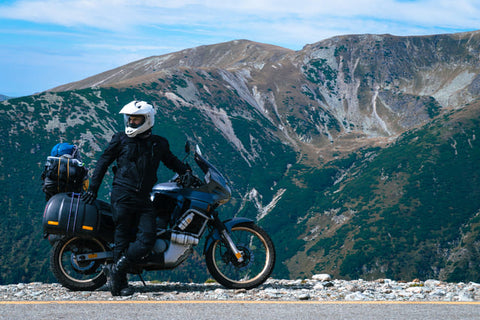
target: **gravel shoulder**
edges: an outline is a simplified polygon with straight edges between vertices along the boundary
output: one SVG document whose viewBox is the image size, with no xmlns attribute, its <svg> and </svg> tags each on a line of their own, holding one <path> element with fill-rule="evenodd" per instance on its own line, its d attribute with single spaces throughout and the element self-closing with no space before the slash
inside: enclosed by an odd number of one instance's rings
<svg viewBox="0 0 480 320">
<path fill-rule="evenodd" d="M 331 279 L 329 275 L 315 275 L 310 279 L 290 280 L 270 279 L 264 284 L 255 289 L 247 290 L 240 290 L 227 289 L 216 283 L 211 283 L 147 282 L 145 287 L 142 282 L 131 282 L 135 289 L 135 295 L 128 297 L 112 297 L 107 287 L 103 287 L 95 291 L 71 291 L 56 283 L 24 283 L 4 285 L 0 286 L 0 301 L 93 301 L 116 300 L 151 301 L 213 300 L 258 301 L 400 301 L 421 302 L 425 301 L 464 302 L 480 302 L 480 284 L 472 282 L 466 283 L 448 283 L 436 280 L 404 282 L 387 279 L 379 279 L 374 281 L 354 280 L 350 281 Z"/>
</svg>

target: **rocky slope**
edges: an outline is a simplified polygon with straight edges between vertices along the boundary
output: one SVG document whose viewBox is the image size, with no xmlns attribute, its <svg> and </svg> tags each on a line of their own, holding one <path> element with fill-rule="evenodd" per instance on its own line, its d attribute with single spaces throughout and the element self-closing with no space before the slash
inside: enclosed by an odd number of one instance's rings
<svg viewBox="0 0 480 320">
<path fill-rule="evenodd" d="M 125 87 L 141 84 L 147 85 L 170 78 L 176 79 L 180 85 L 174 90 L 159 89 L 158 94 L 181 106 L 192 105 L 196 108 L 202 108 L 202 104 L 218 106 L 217 98 L 209 96 L 220 92 L 211 92 L 213 81 L 217 87 L 231 89 L 235 97 L 229 108 L 245 110 L 234 105 L 238 99 L 252 107 L 269 122 L 279 128 L 283 140 L 300 148 L 326 151 L 323 147 L 333 144 L 339 149 L 351 150 L 352 145 L 389 141 L 381 138 L 395 137 L 405 131 L 426 123 L 443 111 L 457 108 L 475 100 L 480 93 L 479 58 L 480 32 L 410 37 L 397 37 L 389 35 L 357 35 L 336 37 L 306 46 L 299 52 L 273 46 L 241 40 L 190 49 L 162 56 L 147 58 L 80 81 L 55 88 L 54 92 L 103 86 Z"/>
</svg>

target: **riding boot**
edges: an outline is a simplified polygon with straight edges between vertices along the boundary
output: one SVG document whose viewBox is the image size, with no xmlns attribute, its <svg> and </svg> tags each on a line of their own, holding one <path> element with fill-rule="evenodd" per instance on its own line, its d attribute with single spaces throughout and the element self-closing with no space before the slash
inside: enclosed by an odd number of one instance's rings
<svg viewBox="0 0 480 320">
<path fill-rule="evenodd" d="M 129 296 L 134 294 L 134 289 L 133 287 L 128 285 L 128 282 L 126 274 L 125 273 L 125 277 L 122 279 L 120 287 L 121 288 L 120 292 L 120 296 Z"/>
<path fill-rule="evenodd" d="M 126 271 L 130 263 L 126 257 L 123 256 L 115 263 L 107 266 L 106 271 L 108 279 L 109 277 L 110 286 L 110 290 L 113 296 L 128 295 L 133 295 L 133 288 L 128 287 L 128 283 Z"/>
</svg>

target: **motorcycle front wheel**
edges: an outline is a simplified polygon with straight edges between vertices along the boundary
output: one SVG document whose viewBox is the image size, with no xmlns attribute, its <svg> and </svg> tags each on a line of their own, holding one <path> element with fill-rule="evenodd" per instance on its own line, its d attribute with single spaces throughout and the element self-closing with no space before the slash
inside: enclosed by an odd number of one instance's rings
<svg viewBox="0 0 480 320">
<path fill-rule="evenodd" d="M 79 261 L 76 255 L 98 252 L 103 252 L 107 251 L 106 247 L 100 240 L 93 238 L 68 237 L 55 242 L 51 251 L 50 266 L 53 273 L 57 280 L 65 287 L 75 291 L 92 291 L 97 289 L 105 284 L 107 279 L 102 267 L 105 262 L 101 260 L 85 261 Z"/>
<path fill-rule="evenodd" d="M 232 228 L 230 235 L 238 250 L 242 252 L 243 261 L 239 262 L 226 243 L 220 239 L 211 243 L 207 249 L 206 254 L 206 264 L 209 271 L 212 276 L 217 282 L 230 289 L 251 289 L 256 287 L 265 282 L 273 270 L 276 256 L 274 246 L 272 241 L 266 232 L 258 226 L 252 223 L 240 223 Z"/>
</svg>

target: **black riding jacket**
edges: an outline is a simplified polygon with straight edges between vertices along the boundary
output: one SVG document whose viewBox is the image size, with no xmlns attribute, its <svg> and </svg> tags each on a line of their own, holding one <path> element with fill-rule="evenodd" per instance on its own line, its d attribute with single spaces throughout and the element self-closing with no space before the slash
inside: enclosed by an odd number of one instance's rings
<svg viewBox="0 0 480 320">
<path fill-rule="evenodd" d="M 115 174 L 113 184 L 138 193 L 141 195 L 148 195 L 157 180 L 157 171 L 160 161 L 164 163 L 168 168 L 180 174 L 184 174 L 189 167 L 178 159 L 170 150 L 168 141 L 164 138 L 156 135 L 150 135 L 146 138 L 138 137 L 130 138 L 123 131 L 114 135 L 104 152 L 100 157 L 90 181 L 90 190 L 97 193 L 104 176 L 110 165 L 116 160 Z"/>
</svg>

